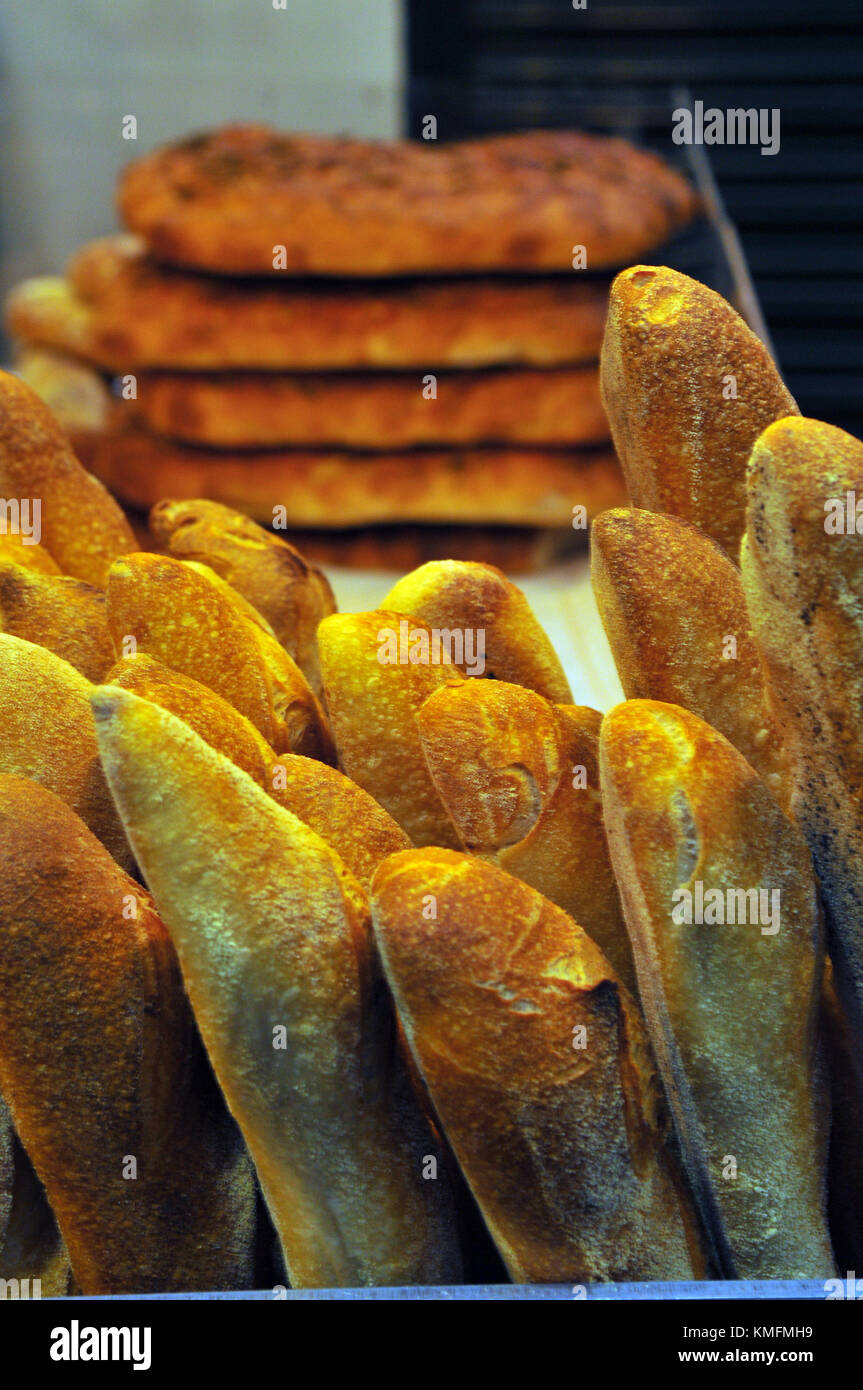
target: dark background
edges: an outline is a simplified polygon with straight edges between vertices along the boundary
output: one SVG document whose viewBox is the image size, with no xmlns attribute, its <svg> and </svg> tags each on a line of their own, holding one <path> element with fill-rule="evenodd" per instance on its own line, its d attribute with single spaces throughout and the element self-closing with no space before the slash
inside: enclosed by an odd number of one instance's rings
<svg viewBox="0 0 863 1390">
<path fill-rule="evenodd" d="M 782 146 L 776 156 L 762 156 L 757 146 L 705 147 L 730 216 L 737 225 L 783 374 L 803 413 L 863 435 L 863 280 L 860 275 L 863 198 L 863 29 L 856 0 L 641 0 L 588 0 L 588 10 L 573 10 L 570 0 L 409 0 L 409 132 L 418 136 L 423 114 L 436 114 L 441 140 L 511 128 L 585 126 L 628 134 L 671 155 L 672 88 L 683 83 L 704 106 L 780 108 Z"/>
</svg>

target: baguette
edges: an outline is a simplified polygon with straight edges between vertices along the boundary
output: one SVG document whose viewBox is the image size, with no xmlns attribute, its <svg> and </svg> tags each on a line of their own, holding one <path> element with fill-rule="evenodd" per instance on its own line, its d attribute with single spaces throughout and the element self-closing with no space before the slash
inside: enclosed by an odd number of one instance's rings
<svg viewBox="0 0 863 1390">
<path fill-rule="evenodd" d="M 322 618 L 335 611 L 336 603 L 328 580 L 320 569 L 308 563 L 296 549 L 243 514 L 213 501 L 197 499 L 187 502 L 172 500 L 160 501 L 150 512 L 150 527 L 155 538 L 175 559 L 202 561 L 248 600 L 270 623 L 277 639 L 295 660 L 318 697 L 322 691 L 316 639 L 317 627 Z"/>
<path fill-rule="evenodd" d="M 757 437 L 770 422 L 797 412 L 796 404 L 784 385 L 765 346 L 718 293 L 674 270 L 640 265 L 621 272 L 613 282 L 601 359 L 601 393 L 633 506 L 678 516 L 701 527 L 736 561 L 744 528 L 746 460 Z"/>
<path fill-rule="evenodd" d="M 271 800 L 254 782 L 167 712 L 116 687 L 103 687 L 94 695 L 94 711 L 107 775 L 137 854 L 178 950 L 187 990 L 220 1084 L 249 1144 L 295 1287 L 442 1282 L 457 1277 L 460 1266 L 445 1175 L 424 1180 L 423 1165 L 436 1156 L 435 1140 L 424 1123 L 395 1045 L 394 1015 L 376 976 L 367 901 L 356 879 L 319 836 Z"/>
<path fill-rule="evenodd" d="M 68 576 L 40 573 L 17 564 L 7 563 L 0 557 L 0 630 L 46 648 L 66 661 L 88 680 L 96 682 L 102 679 L 113 660 L 113 649 L 105 615 L 105 595 L 100 589 Z"/>
<path fill-rule="evenodd" d="M 756 639 L 764 656 L 771 697 L 788 746 L 794 777 L 793 807 L 813 855 L 826 907 L 831 954 L 842 999 L 858 1039 L 863 1035 L 863 754 L 861 748 L 863 693 L 863 622 L 860 615 L 863 583 L 853 498 L 863 496 L 863 444 L 840 430 L 814 420 L 791 418 L 773 424 L 758 440 L 750 458 L 747 533 L 742 552 L 743 582 Z M 826 530 L 838 510 L 842 529 L 835 534 Z M 846 525 L 850 497 L 853 523 Z"/>
<path fill-rule="evenodd" d="M 134 638 L 135 648 L 208 686 L 247 718 L 276 752 L 293 751 L 329 760 L 333 755 L 330 733 L 321 706 L 291 657 L 266 630 L 240 610 L 240 596 L 226 593 L 227 586 L 216 576 L 170 557 L 141 553 L 119 559 L 109 574 L 107 594 L 108 621 L 117 656 L 129 654 L 129 639 Z"/>
<path fill-rule="evenodd" d="M 790 774 L 781 736 L 768 701 L 760 652 L 753 636 L 739 573 L 724 551 L 702 531 L 676 517 L 636 509 L 608 511 L 596 519 L 591 534 L 591 575 L 596 602 L 626 697 L 655 700 L 684 706 L 713 726 L 739 749 L 780 802 L 787 807 Z"/>
<path fill-rule="evenodd" d="M 47 575 L 60 575 L 62 571 L 45 547 L 26 538 L 18 532 L 6 530 L 0 532 L 0 560 L 3 564 L 13 563 L 36 573 Z"/>
<path fill-rule="evenodd" d="M 422 752 L 416 716 L 425 699 L 435 690 L 461 675 L 460 668 L 449 662 L 443 645 L 436 662 L 431 630 L 415 619 L 381 609 L 370 613 L 330 615 L 319 627 L 319 648 L 324 691 L 342 770 L 376 800 L 416 844 L 441 844 L 456 848 L 459 843 L 454 827 L 429 774 Z M 428 660 L 409 660 L 411 633 L 414 637 L 414 656 L 423 656 L 422 643 L 426 643 Z"/>
<path fill-rule="evenodd" d="M 440 848 L 396 854 L 377 871 L 373 888 L 373 921 L 384 965 L 412 1049 L 449 1138 L 513 1280 L 520 1283 L 698 1277 L 703 1267 L 693 1223 L 665 1150 L 660 1091 L 637 1010 L 597 947 L 564 912 L 494 866 Z"/>
<path fill-rule="evenodd" d="M 471 630 L 482 635 L 485 667 L 479 674 L 533 689 L 553 702 L 568 703 L 572 698 L 570 687 L 554 649 L 521 590 L 492 565 L 464 561 L 442 560 L 429 562 L 397 582 L 383 602 L 382 607 L 416 617 L 431 628 Z"/>
<path fill-rule="evenodd" d="M 277 755 L 250 721 L 208 687 L 143 653 L 120 660 L 104 676 L 105 684 L 118 686 L 154 703 L 181 719 L 212 747 L 223 754 L 265 788 L 271 783 L 271 767 L 277 760 Z"/>
<path fill-rule="evenodd" d="M 145 892 L 119 868 L 68 807 L 47 790 L 21 778 L 2 775 L 0 789 L 0 1086 L 60 1224 L 77 1284 L 86 1295 L 249 1287 L 254 1279 L 255 1189 L 250 1162 L 210 1077 L 186 1001 L 171 943 Z"/>
<path fill-rule="evenodd" d="M 63 800 L 82 820 L 123 869 L 131 870 L 135 862 L 101 770 L 90 705 L 91 683 L 63 659 L 43 647 L 0 632 L 0 756 L 0 772 L 22 776 L 40 784 Z"/>
<path fill-rule="evenodd" d="M 532 690 L 498 681 L 473 680 L 440 688 L 427 699 L 417 714 L 423 753 L 436 788 L 467 852 L 487 859 L 534 888 L 569 914 L 600 948 L 627 989 L 637 998 L 635 971 L 603 828 L 596 749 L 601 715 L 585 707 L 554 706 Z"/>
<path fill-rule="evenodd" d="M 102 587 L 113 559 L 136 548 L 135 538 L 120 509 L 98 480 L 85 471 L 72 453 L 64 433 L 46 405 L 30 387 L 9 373 L 0 372 L 0 493 L 4 498 L 39 499 L 41 503 L 41 540 L 62 571 L 80 580 Z"/>
<path fill-rule="evenodd" d="M 600 739 L 601 784 L 609 845 L 635 956 L 642 1002 L 675 1120 L 690 1181 L 725 1278 L 828 1278 L 834 1269 L 825 1217 L 825 1134 L 828 1118 L 816 1050 L 816 1017 L 823 972 L 822 930 L 815 882 L 805 842 L 738 750 L 689 711 L 661 702 L 633 700 L 617 706 L 604 718 Z M 741 902 L 727 898 L 729 891 L 762 892 L 755 915 L 748 897 L 744 924 L 725 922 L 725 902 L 736 919 Z M 711 926 L 708 914 L 721 896 L 722 922 Z M 688 892 L 691 921 L 685 921 Z M 698 910 L 700 891 L 707 911 Z"/>
</svg>

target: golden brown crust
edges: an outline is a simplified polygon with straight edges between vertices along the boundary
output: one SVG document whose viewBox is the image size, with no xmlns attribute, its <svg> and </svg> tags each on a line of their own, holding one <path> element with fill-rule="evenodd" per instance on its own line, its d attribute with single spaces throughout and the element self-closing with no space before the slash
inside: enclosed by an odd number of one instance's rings
<svg viewBox="0 0 863 1390">
<path fill-rule="evenodd" d="M 430 630 L 417 619 L 406 619 L 403 614 L 380 610 L 362 614 L 334 614 L 323 620 L 319 629 L 319 647 L 325 695 L 342 770 L 372 796 L 417 844 L 459 845 L 455 830 L 430 777 L 423 756 L 415 717 L 427 697 L 435 690 L 460 675 L 458 666 L 435 660 Z M 417 637 L 413 650 L 422 656 L 422 642 L 427 643 L 428 661 L 409 660 L 411 632 Z"/>
<path fill-rule="evenodd" d="M 92 687 L 89 681 L 65 661 L 46 648 L 8 634 L 0 633 L 0 772 L 25 777 L 44 786 L 64 801 L 110 852 L 124 870 L 133 868 L 132 854 L 102 774 L 89 702 Z"/>
<path fill-rule="evenodd" d="M 158 705 L 184 721 L 208 744 L 227 757 L 263 787 L 268 787 L 270 768 L 278 757 L 252 723 L 206 685 L 169 667 L 141 651 L 137 656 L 128 656 L 103 671 L 104 683 L 127 690 Z"/>
<path fill-rule="evenodd" d="M 278 640 L 292 656 L 318 695 L 321 687 L 316 635 L 319 621 L 337 608 L 332 590 L 324 574 L 283 539 L 238 511 L 200 498 L 184 502 L 170 499 L 161 501 L 151 510 L 149 521 L 153 537 L 177 559 L 202 561 L 248 600 L 269 622 Z"/>
<path fill-rule="evenodd" d="M 94 442 L 108 429 L 112 408 L 111 390 L 103 375 L 91 366 L 76 360 L 64 352 L 49 351 L 42 348 L 24 347 L 16 352 L 14 364 L 15 374 L 31 387 L 49 408 L 75 448 L 78 440 Z"/>
<path fill-rule="evenodd" d="M 487 564 L 443 560 L 428 563 L 400 579 L 383 601 L 383 608 L 417 617 L 431 628 L 470 630 L 482 636 L 484 666 L 477 674 L 531 688 L 552 701 L 567 703 L 572 697 L 569 684 L 557 655 L 522 591 L 497 569 Z"/>
<path fill-rule="evenodd" d="M 793 809 L 810 844 L 826 904 L 837 983 L 858 1036 L 863 1022 L 863 733 L 863 578 L 854 499 L 863 498 L 863 444 L 842 431 L 818 421 L 793 417 L 772 424 L 758 439 L 749 462 L 747 532 L 742 551 L 744 587 L 754 631 L 767 667 L 771 698 L 787 742 L 795 783 Z"/>
<path fill-rule="evenodd" d="M 249 1144 L 295 1287 L 446 1282 L 460 1277 L 460 1261 L 445 1173 L 432 1182 L 423 1178 L 424 1156 L 441 1156 L 409 1089 L 394 1042 L 394 1016 L 377 977 L 366 896 L 337 855 L 306 825 L 274 803 L 254 782 L 167 712 L 114 687 L 102 687 L 93 702 L 106 771 L 142 865 L 179 953 L 185 984 L 218 1078 Z"/>
<path fill-rule="evenodd" d="M 573 244 L 585 245 L 590 269 L 624 264 L 658 243 L 694 214 L 697 199 L 685 181 L 657 157 L 619 140 L 567 131 L 533 131 L 488 137 L 440 147 L 422 142 L 375 142 L 352 138 L 283 133 L 261 125 L 229 125 L 159 149 L 127 166 L 120 178 L 117 207 L 126 225 L 144 238 L 158 259 L 221 273 L 273 275 L 275 247 L 285 246 L 283 269 L 300 274 L 382 275 L 470 270 L 567 270 L 572 266 Z"/>
<path fill-rule="evenodd" d="M 144 373 L 138 381 L 137 409 L 149 430 L 183 442 L 227 449 L 268 448 L 283 446 L 311 448 L 400 449 L 429 445 L 467 445 L 493 443 L 550 446 L 606 444 L 610 434 L 600 399 L 597 369 L 593 366 L 544 370 L 511 369 L 437 374 L 431 384 L 426 373 L 292 374 Z"/>
<path fill-rule="evenodd" d="M 318 701 L 288 653 L 240 609 L 238 596 L 226 597 L 224 582 L 189 563 L 141 552 L 115 562 L 108 579 L 108 622 L 118 658 L 139 650 L 208 686 L 247 718 L 276 752 L 294 751 L 329 760 L 332 756 L 332 744 L 326 719 Z"/>
<path fill-rule="evenodd" d="M 278 804 L 304 822 L 333 848 L 367 893 L 376 867 L 389 855 L 410 846 L 408 835 L 373 797 L 360 786 L 337 770 L 317 761 L 299 756 L 283 754 L 269 762 L 264 788 Z"/>
<path fill-rule="evenodd" d="M 739 573 L 724 551 L 701 530 L 675 517 L 633 509 L 609 511 L 596 518 L 591 533 L 591 575 L 597 604 L 626 698 L 651 699 L 684 706 L 716 728 L 745 756 L 784 807 L 788 805 L 789 770 L 781 736 L 768 705 L 762 661 L 753 636 Z"/>
<path fill-rule="evenodd" d="M 134 537 L 116 503 L 97 479 L 85 472 L 72 453 L 64 433 L 44 403 L 30 387 L 10 374 L 0 371 L 0 494 L 5 498 L 40 498 L 42 542 L 64 572 L 92 584 L 102 585 L 114 557 L 135 548 Z"/>
<path fill-rule="evenodd" d="M 117 374 L 142 369 L 305 371 L 464 368 L 519 364 L 541 367 L 597 361 L 604 327 L 608 287 L 605 281 L 577 278 L 487 278 L 327 283 L 280 279 L 240 281 L 185 273 L 155 264 L 134 239 L 106 238 L 81 248 L 69 266 L 68 276 L 27 279 L 12 290 L 5 303 L 8 335 L 22 342 L 60 351 Z"/>
<path fill-rule="evenodd" d="M 0 563 L 11 563 L 25 568 L 39 574 L 56 576 L 61 574 L 60 568 L 46 549 L 39 543 L 33 543 L 32 538 L 25 538 L 20 532 L 6 531 L 0 533 Z"/>
<path fill-rule="evenodd" d="M 441 688 L 427 699 L 417 715 L 424 756 L 436 788 L 466 851 L 490 861 L 530 885 L 564 910 L 600 948 L 627 989 L 637 998 L 635 971 L 607 847 L 600 800 L 596 744 L 602 715 L 585 707 L 553 705 L 532 690 L 496 680 L 471 680 Z"/>
<path fill-rule="evenodd" d="M 61 1297 L 73 1292 L 69 1257 L 42 1185 L 16 1133 L 8 1107 L 0 1094 L 0 1279 L 19 1281 L 20 1297 Z M 24 1280 L 31 1281 L 22 1290 L 20 1282 Z M 38 1281 L 38 1293 L 34 1281 Z"/>
<path fill-rule="evenodd" d="M 770 422 L 798 411 L 764 345 L 719 294 L 687 276 L 664 267 L 635 266 L 620 273 L 613 283 L 601 361 L 601 385 L 604 404 L 632 503 L 637 507 L 678 516 L 703 528 L 736 562 L 744 526 L 746 461 L 757 436 Z"/>
<path fill-rule="evenodd" d="M 124 874 L 73 813 L 47 790 L 23 779 L 3 775 L 0 782 L 0 1082 L 17 1126 L 57 1215 L 79 1287 L 87 1294 L 250 1287 L 254 1280 L 255 1189 L 249 1160 L 208 1074 L 169 939 L 144 890 Z"/>
<path fill-rule="evenodd" d="M 571 527 L 574 506 L 584 506 L 589 517 L 626 499 L 617 459 L 609 449 L 528 450 L 491 447 L 460 450 L 429 450 L 361 453 L 293 450 L 234 453 L 179 445 L 134 427 L 107 436 L 87 462 L 113 493 L 134 508 L 148 509 L 166 496 L 181 500 L 205 497 L 242 510 L 260 522 L 272 523 L 277 508 L 285 508 L 287 526 L 339 529 L 386 522 L 449 522 L 547 527 Z"/>
<path fill-rule="evenodd" d="M 631 700 L 614 708 L 603 720 L 600 741 L 600 770 L 606 829 L 636 962 L 641 997 L 695 1195 L 726 1278 L 827 1278 L 834 1261 L 825 1222 L 826 1106 L 817 1054 L 816 1019 L 823 972 L 823 941 L 816 885 L 805 841 L 733 745 L 686 709 L 653 701 Z M 759 894 L 756 913 L 751 899 L 728 899 L 729 892 Z"/>
<path fill-rule="evenodd" d="M 386 971 L 411 1046 L 454 1150 L 512 1278 L 518 1283 L 699 1277 L 702 1264 L 688 1213 L 665 1156 L 660 1091 L 638 1012 L 598 949 L 564 912 L 496 867 L 443 849 L 428 849 L 395 854 L 377 873 L 373 887 L 373 920 Z"/>
<path fill-rule="evenodd" d="M 68 576 L 44 574 L 5 561 L 0 554 L 0 630 L 47 648 L 79 671 L 88 681 L 99 682 L 113 661 L 113 649 L 105 615 L 105 595 L 101 590 Z"/>
</svg>

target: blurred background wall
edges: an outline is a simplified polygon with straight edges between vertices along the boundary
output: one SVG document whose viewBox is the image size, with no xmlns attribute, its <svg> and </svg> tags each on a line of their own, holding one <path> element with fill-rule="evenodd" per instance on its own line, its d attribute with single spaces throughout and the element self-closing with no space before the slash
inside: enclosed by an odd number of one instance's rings
<svg viewBox="0 0 863 1390">
<path fill-rule="evenodd" d="M 274 10 L 272 0 L 13 0 L 0 7 L 0 291 L 27 274 L 59 272 L 71 251 L 86 239 L 113 229 L 113 190 L 119 166 L 163 141 L 231 119 L 266 121 L 287 128 L 392 136 L 401 133 L 403 100 L 403 7 L 399 0 L 289 0 L 285 10 Z M 138 117 L 138 142 L 121 138 L 121 119 L 129 113 Z"/>
</svg>

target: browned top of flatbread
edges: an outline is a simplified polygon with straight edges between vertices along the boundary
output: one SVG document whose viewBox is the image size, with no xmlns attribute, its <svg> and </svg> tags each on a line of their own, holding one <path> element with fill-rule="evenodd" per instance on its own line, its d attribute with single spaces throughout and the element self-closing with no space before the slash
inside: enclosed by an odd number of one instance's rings
<svg viewBox="0 0 863 1390">
<path fill-rule="evenodd" d="M 436 142 L 378 142 L 321 135 L 289 134 L 255 124 L 231 125 L 159 149 L 132 163 L 120 177 L 117 208 L 128 227 L 143 236 L 156 256 L 168 262 L 221 273 L 265 274 L 274 272 L 274 247 L 285 246 L 285 269 L 294 274 L 377 275 L 475 270 L 565 270 L 572 266 L 573 245 L 585 245 L 589 268 L 609 267 L 637 259 L 693 214 L 697 198 L 684 180 L 655 156 L 616 139 L 569 131 L 531 131 L 437 146 Z"/>
</svg>

